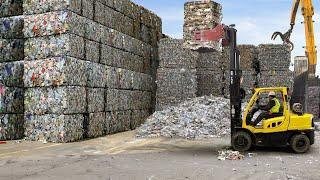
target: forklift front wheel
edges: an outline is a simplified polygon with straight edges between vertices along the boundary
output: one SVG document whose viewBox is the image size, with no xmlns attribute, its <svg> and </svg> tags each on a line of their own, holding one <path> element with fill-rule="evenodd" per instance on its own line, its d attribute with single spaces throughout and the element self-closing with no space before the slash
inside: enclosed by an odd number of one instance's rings
<svg viewBox="0 0 320 180">
<path fill-rule="evenodd" d="M 291 138 L 290 143 L 291 149 L 296 153 L 304 153 L 308 151 L 310 147 L 310 141 L 307 135 L 303 134 L 299 134 L 295 135 Z"/>
<path fill-rule="evenodd" d="M 244 131 L 237 131 L 232 137 L 231 141 L 233 149 L 237 151 L 247 151 L 251 148 L 252 144 L 252 140 L 251 135 Z"/>
</svg>

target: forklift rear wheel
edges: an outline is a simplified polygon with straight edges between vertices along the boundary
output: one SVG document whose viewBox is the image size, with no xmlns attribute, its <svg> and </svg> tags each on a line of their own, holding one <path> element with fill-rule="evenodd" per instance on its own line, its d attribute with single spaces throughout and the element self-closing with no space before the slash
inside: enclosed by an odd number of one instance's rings
<svg viewBox="0 0 320 180">
<path fill-rule="evenodd" d="M 232 137 L 232 143 L 231 141 L 233 149 L 237 151 L 247 151 L 251 148 L 252 144 L 252 140 L 250 134 L 246 133 L 248 132 L 242 131 L 238 131 L 240 132 L 236 132 Z"/>
<path fill-rule="evenodd" d="M 290 141 L 290 145 L 292 149 L 295 153 L 304 153 L 308 151 L 310 147 L 310 141 L 308 137 L 304 134 L 297 134 L 292 137 Z"/>
</svg>

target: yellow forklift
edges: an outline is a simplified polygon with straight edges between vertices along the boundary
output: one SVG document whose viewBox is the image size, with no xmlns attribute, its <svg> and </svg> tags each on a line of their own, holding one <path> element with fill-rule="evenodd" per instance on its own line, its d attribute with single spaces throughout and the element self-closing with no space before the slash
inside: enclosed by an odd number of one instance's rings
<svg viewBox="0 0 320 180">
<path fill-rule="evenodd" d="M 255 92 L 245 110 L 243 116 L 241 108 L 242 101 L 245 97 L 245 92 L 241 87 L 242 72 L 240 68 L 240 53 L 237 47 L 237 31 L 233 25 L 228 26 L 224 25 L 218 25 L 215 29 L 196 31 L 194 38 L 199 41 L 218 41 L 222 40 L 222 46 L 230 46 L 230 104 L 231 126 L 231 144 L 234 150 L 241 151 L 247 151 L 253 146 L 285 147 L 290 146 L 295 153 L 303 153 L 307 152 L 312 144 L 314 144 L 314 128 L 313 115 L 309 114 L 304 114 L 300 104 L 295 104 L 293 109 L 290 108 L 288 93 L 288 88 L 284 87 L 260 88 L 255 89 Z M 248 117 L 252 109 L 259 104 L 265 95 L 270 92 L 274 92 L 280 100 L 281 111 L 277 117 L 263 120 L 262 125 L 257 127 L 247 124 Z M 199 49 L 199 51 L 213 51 L 209 49 L 205 48 L 203 49 Z"/>
</svg>

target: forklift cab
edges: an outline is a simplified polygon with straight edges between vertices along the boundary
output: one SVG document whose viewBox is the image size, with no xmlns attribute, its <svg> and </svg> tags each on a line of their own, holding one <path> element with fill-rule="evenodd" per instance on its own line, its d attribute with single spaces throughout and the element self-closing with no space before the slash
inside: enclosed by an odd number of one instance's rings
<svg viewBox="0 0 320 180">
<path fill-rule="evenodd" d="M 232 143 L 233 149 L 240 151 L 246 151 L 250 149 L 252 145 L 257 146 L 282 147 L 290 146 L 294 152 L 299 153 L 303 153 L 309 150 L 310 145 L 314 144 L 314 130 L 313 115 L 309 114 L 303 114 L 295 113 L 291 111 L 289 102 L 288 93 L 288 88 L 284 87 L 275 87 L 273 88 L 258 88 L 256 89 L 245 110 L 242 117 L 242 126 L 237 128 L 231 139 Z M 250 115 L 250 111 L 258 104 L 263 105 L 268 102 L 268 94 L 270 91 L 274 91 L 281 105 L 281 109 L 279 113 L 276 117 L 271 118 L 262 120 L 261 125 L 257 127 L 252 126 L 247 124 L 247 120 Z"/>
</svg>

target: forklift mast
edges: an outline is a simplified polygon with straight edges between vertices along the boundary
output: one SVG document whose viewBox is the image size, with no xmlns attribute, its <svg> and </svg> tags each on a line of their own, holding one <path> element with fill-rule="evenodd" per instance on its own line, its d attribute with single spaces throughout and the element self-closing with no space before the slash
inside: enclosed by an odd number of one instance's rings
<svg viewBox="0 0 320 180">
<path fill-rule="evenodd" d="M 240 53 L 237 47 L 237 31 L 234 25 L 227 26 L 222 24 L 215 27 L 214 29 L 197 31 L 195 33 L 195 39 L 201 41 L 218 41 L 222 40 L 222 47 L 230 46 L 230 82 L 229 86 L 230 96 L 230 106 L 231 128 L 231 136 L 234 133 L 236 128 L 242 126 L 241 109 L 241 101 L 243 96 L 240 85 L 241 85 L 242 72 L 240 68 Z M 204 51 L 203 49 L 198 51 Z M 208 49 L 205 50 L 208 51 Z"/>
</svg>

